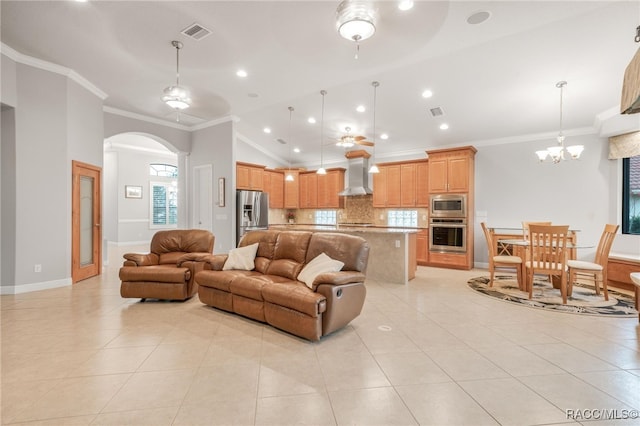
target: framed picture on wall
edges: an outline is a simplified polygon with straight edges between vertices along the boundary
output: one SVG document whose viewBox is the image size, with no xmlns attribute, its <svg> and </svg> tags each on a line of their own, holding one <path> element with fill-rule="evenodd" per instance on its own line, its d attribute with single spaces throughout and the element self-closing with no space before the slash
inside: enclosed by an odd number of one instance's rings
<svg viewBox="0 0 640 426">
<path fill-rule="evenodd" d="M 125 185 L 125 196 L 126 198 L 130 198 L 141 199 L 142 197 L 142 186 L 139 186 Z"/>
</svg>

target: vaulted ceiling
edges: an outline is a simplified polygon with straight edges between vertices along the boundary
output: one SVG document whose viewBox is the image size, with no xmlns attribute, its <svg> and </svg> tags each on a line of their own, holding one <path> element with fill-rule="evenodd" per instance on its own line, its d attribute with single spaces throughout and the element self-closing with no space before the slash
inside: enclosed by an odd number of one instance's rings
<svg viewBox="0 0 640 426">
<path fill-rule="evenodd" d="M 596 116 L 619 106 L 624 69 L 639 46 L 634 41 L 635 29 L 640 23 L 640 1 L 416 1 L 412 10 L 400 12 L 395 1 L 375 2 L 380 18 L 375 35 L 361 43 L 358 60 L 354 58 L 355 44 L 338 36 L 335 23 L 337 1 L 88 1 L 1 1 L 1 42 L 16 52 L 72 69 L 108 95 L 103 104 L 111 108 L 176 123 L 176 113 L 161 101 L 163 89 L 175 82 L 175 52 L 171 40 L 184 42 L 180 54 L 180 82 L 190 90 L 193 103 L 182 115 L 179 125 L 187 128 L 234 116 L 240 137 L 281 159 L 289 159 L 289 148 L 298 147 L 302 152 L 293 155 L 292 163 L 307 164 L 320 159 L 321 89 L 326 90 L 324 120 L 324 157 L 327 162 L 343 157 L 343 150 L 333 144 L 348 125 L 356 133 L 376 140 L 376 154 L 381 158 L 449 146 L 553 136 L 559 127 L 559 92 L 555 82 L 567 80 L 564 96 L 564 126 L 569 136 L 590 130 Z M 180 33 L 195 22 L 212 32 L 199 41 Z M 489 11 L 490 19 L 472 26 L 466 18 L 479 11 Z M 373 80 L 378 81 L 375 135 L 373 127 Z M 440 107 L 444 114 L 434 118 L 429 109 Z M 236 77 L 237 69 L 246 69 L 247 77 Z M 434 92 L 431 98 L 421 97 L 425 88 Z M 295 107 L 290 123 L 288 106 Z M 315 124 L 308 123 L 309 116 L 317 119 Z M 438 128 L 446 121 L 448 130 Z M 366 111 L 355 111 L 360 104 Z"/>
</svg>

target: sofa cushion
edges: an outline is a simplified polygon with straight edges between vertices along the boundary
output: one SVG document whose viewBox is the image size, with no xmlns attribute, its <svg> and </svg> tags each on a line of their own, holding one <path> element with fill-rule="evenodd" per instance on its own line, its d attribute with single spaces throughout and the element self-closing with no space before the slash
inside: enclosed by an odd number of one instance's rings
<svg viewBox="0 0 640 426">
<path fill-rule="evenodd" d="M 159 231 L 154 234 L 150 246 L 150 252 L 160 254 L 171 252 L 207 252 L 211 253 L 213 251 L 214 237 L 212 233 L 206 230 L 194 229 L 186 230 L 182 229 Z"/>
<path fill-rule="evenodd" d="M 279 233 L 275 247 L 273 260 L 270 263 L 267 270 L 267 274 L 281 276 L 292 280 L 296 280 L 297 276 L 304 266 L 308 244 L 312 234 L 311 232 L 291 231 L 284 231 Z"/>
<path fill-rule="evenodd" d="M 263 301 L 262 290 L 264 286 L 272 282 L 270 279 L 263 275 L 256 275 L 252 276 L 239 276 L 230 283 L 230 289 L 231 293 L 255 300 Z"/>
<path fill-rule="evenodd" d="M 310 288 L 312 288 L 315 278 L 322 273 L 340 271 L 344 265 L 343 262 L 331 258 L 324 253 L 321 253 L 308 263 L 304 267 L 296 279 L 305 283 Z"/>
<path fill-rule="evenodd" d="M 321 253 L 324 253 L 333 259 L 338 259 L 344 263 L 343 270 L 352 271 L 366 272 L 367 260 L 368 260 L 369 246 L 363 238 L 359 236 L 335 233 L 326 233 L 321 232 L 314 233 L 309 242 L 305 263 L 309 262 Z"/>
<path fill-rule="evenodd" d="M 121 281 L 132 282 L 149 282 L 172 283 L 184 283 L 189 280 L 191 273 L 189 269 L 184 267 L 178 267 L 166 265 L 153 265 L 144 267 L 126 266 L 120 268 L 119 275 Z"/>
<path fill-rule="evenodd" d="M 255 270 L 262 273 L 266 273 L 270 262 L 274 257 L 275 246 L 278 237 L 279 231 L 269 230 L 257 230 L 245 233 L 238 244 L 238 247 L 244 247 L 256 243 L 260 243 L 256 254 L 255 263 Z"/>
<path fill-rule="evenodd" d="M 253 270 L 255 266 L 254 259 L 255 259 L 259 243 L 255 243 L 250 245 L 233 249 L 229 253 L 222 270 Z"/>
<path fill-rule="evenodd" d="M 301 312 L 312 317 L 316 317 L 326 309 L 326 297 L 310 290 L 304 283 L 297 281 L 286 281 L 284 282 L 267 285 L 262 288 L 262 296 L 264 300 L 273 304 L 289 308 L 296 311 Z"/>
<path fill-rule="evenodd" d="M 262 275 L 254 271 L 231 270 L 225 271 L 216 271 L 204 270 L 196 274 L 195 280 L 199 286 L 208 287 L 228 292 L 230 292 L 230 285 L 232 281 L 239 277 L 246 276 L 259 276 Z"/>
</svg>

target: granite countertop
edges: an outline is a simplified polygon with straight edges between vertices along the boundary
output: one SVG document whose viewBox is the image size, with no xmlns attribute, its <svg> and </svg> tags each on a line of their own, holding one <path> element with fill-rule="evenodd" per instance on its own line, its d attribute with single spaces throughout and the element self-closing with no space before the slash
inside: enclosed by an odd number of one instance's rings
<svg viewBox="0 0 640 426">
<path fill-rule="evenodd" d="M 269 228 L 281 228 L 295 230 L 322 231 L 333 231 L 378 233 L 418 233 L 422 228 L 416 228 L 390 227 L 365 224 L 349 224 L 327 225 L 305 224 L 274 224 L 269 226 Z"/>
</svg>

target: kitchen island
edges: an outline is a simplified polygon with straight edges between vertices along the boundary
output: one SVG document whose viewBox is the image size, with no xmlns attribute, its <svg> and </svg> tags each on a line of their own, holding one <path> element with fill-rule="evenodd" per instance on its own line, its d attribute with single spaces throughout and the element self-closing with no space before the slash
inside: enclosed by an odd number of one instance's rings
<svg viewBox="0 0 640 426">
<path fill-rule="evenodd" d="M 280 225 L 270 225 L 269 229 L 306 231 L 317 232 L 336 232 L 360 236 L 370 244 L 370 250 L 366 278 L 384 283 L 405 284 L 414 277 L 417 266 L 416 257 L 416 237 L 419 229 L 411 228 L 396 228 L 365 225 L 335 225 L 293 224 L 284 224 Z"/>
</svg>

